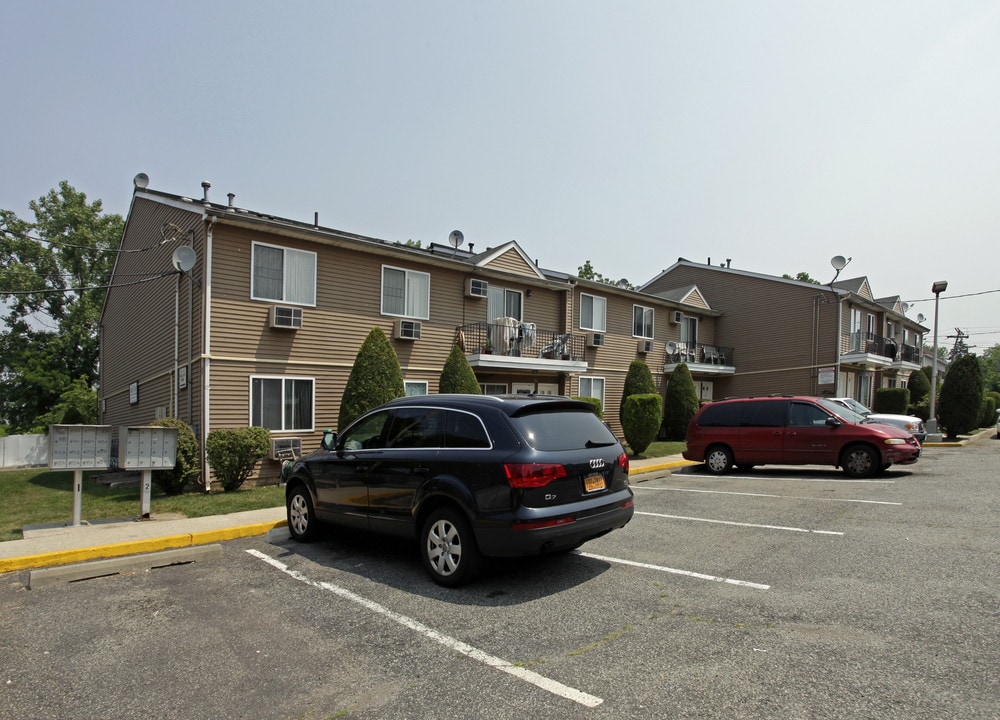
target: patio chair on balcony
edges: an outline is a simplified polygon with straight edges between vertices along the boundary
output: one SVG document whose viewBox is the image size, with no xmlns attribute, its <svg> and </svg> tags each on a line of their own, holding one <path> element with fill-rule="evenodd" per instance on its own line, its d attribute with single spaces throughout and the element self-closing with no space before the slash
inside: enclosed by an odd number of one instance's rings
<svg viewBox="0 0 1000 720">
<path fill-rule="evenodd" d="M 707 364 L 724 364 L 724 358 L 716 346 L 706 345 L 703 348 L 703 362 Z"/>
</svg>

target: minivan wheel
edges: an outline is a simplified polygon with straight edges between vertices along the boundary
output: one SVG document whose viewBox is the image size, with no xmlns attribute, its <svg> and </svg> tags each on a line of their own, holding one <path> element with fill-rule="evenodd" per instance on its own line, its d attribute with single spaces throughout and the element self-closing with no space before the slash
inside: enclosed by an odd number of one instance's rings
<svg viewBox="0 0 1000 720">
<path fill-rule="evenodd" d="M 844 471 L 849 477 L 858 478 L 871 477 L 880 467 L 880 463 L 875 453 L 871 448 L 857 444 L 846 449 L 841 463 Z"/>
<path fill-rule="evenodd" d="M 435 582 L 445 587 L 455 587 L 470 581 L 478 574 L 482 561 L 470 524 L 460 512 L 450 507 L 440 507 L 430 512 L 423 524 L 420 542 L 421 557 L 426 570 Z"/>
<path fill-rule="evenodd" d="M 300 542 L 308 542 L 315 538 L 317 530 L 317 522 L 310 495 L 302 484 L 298 484 L 290 489 L 286 497 L 287 523 L 291 537 Z"/>
<path fill-rule="evenodd" d="M 705 467 L 711 474 L 720 475 L 729 471 L 733 464 L 734 460 L 733 454 L 731 450 L 724 446 L 713 446 L 707 451 L 705 457 Z"/>
</svg>

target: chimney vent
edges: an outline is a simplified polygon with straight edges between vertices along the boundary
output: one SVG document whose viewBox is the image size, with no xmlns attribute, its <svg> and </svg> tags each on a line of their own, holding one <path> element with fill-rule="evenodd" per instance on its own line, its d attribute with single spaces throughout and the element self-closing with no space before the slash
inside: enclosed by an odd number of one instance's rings
<svg viewBox="0 0 1000 720">
<path fill-rule="evenodd" d="M 208 181 L 202 181 L 201 185 L 203 189 L 203 203 L 208 204 L 209 202 L 209 194 L 208 192 L 211 185 Z"/>
</svg>

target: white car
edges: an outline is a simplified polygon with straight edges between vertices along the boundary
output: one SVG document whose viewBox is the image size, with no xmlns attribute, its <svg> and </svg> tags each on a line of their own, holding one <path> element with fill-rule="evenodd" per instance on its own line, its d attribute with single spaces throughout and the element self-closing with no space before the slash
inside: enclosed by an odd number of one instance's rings
<svg viewBox="0 0 1000 720">
<path fill-rule="evenodd" d="M 844 397 L 842 398 L 830 398 L 831 401 L 839 404 L 865 417 L 865 422 L 887 424 L 909 431 L 922 444 L 927 436 L 923 422 L 919 417 L 906 415 L 875 413 L 853 398 Z M 998 432 L 1000 432 L 1000 424 L 998 424 Z"/>
</svg>

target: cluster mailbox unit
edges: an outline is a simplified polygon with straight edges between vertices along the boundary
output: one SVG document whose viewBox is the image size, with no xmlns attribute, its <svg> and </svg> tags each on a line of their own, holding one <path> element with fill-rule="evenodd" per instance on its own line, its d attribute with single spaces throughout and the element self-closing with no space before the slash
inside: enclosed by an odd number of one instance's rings
<svg viewBox="0 0 1000 720">
<path fill-rule="evenodd" d="M 152 469 L 173 469 L 176 462 L 177 436 L 177 428 L 153 426 L 120 427 L 119 440 L 119 468 L 126 470 L 141 470 L 141 518 L 148 519 L 150 515 L 150 506 Z"/>
<path fill-rule="evenodd" d="M 111 467 L 112 449 L 112 427 L 108 425 L 51 425 L 49 429 L 49 468 L 53 470 L 74 470 L 74 484 L 73 527 L 81 524 L 83 470 L 106 470 Z M 176 464 L 177 428 L 150 426 L 120 427 L 118 453 L 118 466 L 123 470 L 141 470 L 141 518 L 149 518 L 150 506 L 152 469 L 172 469 Z"/>
</svg>

